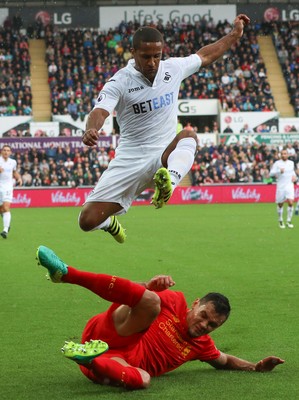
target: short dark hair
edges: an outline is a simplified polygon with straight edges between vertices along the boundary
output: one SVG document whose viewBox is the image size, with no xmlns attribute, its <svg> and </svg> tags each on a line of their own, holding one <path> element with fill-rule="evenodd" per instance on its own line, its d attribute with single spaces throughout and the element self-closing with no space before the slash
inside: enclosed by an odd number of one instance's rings
<svg viewBox="0 0 299 400">
<path fill-rule="evenodd" d="M 4 144 L 1 149 L 1 150 L 5 148 L 5 147 L 10 149 L 11 150 L 12 150 L 11 146 L 7 144 Z"/>
<path fill-rule="evenodd" d="M 211 292 L 200 298 L 200 304 L 205 304 L 209 302 L 211 302 L 214 306 L 215 310 L 217 314 L 226 316 L 228 319 L 231 309 L 229 301 L 227 297 L 219 293 L 215 292 Z"/>
<path fill-rule="evenodd" d="M 142 27 L 138 28 L 133 37 L 133 47 L 136 51 L 139 48 L 142 42 L 159 42 L 164 43 L 163 37 L 160 31 L 159 32 L 156 28 L 145 26 L 146 27 Z"/>
</svg>

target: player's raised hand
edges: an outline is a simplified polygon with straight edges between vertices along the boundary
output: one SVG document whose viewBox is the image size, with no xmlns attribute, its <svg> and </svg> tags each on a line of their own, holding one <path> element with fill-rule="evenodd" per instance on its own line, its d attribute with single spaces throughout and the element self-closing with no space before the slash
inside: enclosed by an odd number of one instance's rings
<svg viewBox="0 0 299 400">
<path fill-rule="evenodd" d="M 243 14 L 239 14 L 235 19 L 233 23 L 233 30 L 237 35 L 238 37 L 242 37 L 243 33 L 244 27 L 250 23 L 250 19 L 247 15 Z"/>
<path fill-rule="evenodd" d="M 86 130 L 82 138 L 83 143 L 88 146 L 93 146 L 97 144 L 99 136 L 99 132 L 95 129 L 90 129 Z"/>
<path fill-rule="evenodd" d="M 158 275 L 154 277 L 147 282 L 146 287 L 148 290 L 155 291 L 162 291 L 167 289 L 175 285 L 175 283 L 170 275 Z"/>
<path fill-rule="evenodd" d="M 255 371 L 260 372 L 268 372 L 273 370 L 277 365 L 285 363 L 284 362 L 284 360 L 280 358 L 273 356 L 269 356 L 262 360 L 257 363 L 255 367 Z"/>
</svg>

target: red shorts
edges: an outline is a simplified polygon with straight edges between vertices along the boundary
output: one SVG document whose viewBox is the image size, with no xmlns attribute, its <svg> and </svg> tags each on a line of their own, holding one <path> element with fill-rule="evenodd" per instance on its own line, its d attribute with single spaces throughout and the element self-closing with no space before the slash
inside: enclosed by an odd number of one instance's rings
<svg viewBox="0 0 299 400">
<path fill-rule="evenodd" d="M 106 312 L 96 315 L 87 322 L 82 335 L 82 343 L 83 343 L 92 339 L 105 341 L 109 346 L 109 350 L 101 356 L 109 358 L 114 357 L 119 357 L 129 362 L 129 358 L 131 359 L 134 352 L 134 348 L 142 337 L 144 333 L 138 333 L 128 336 L 120 336 L 117 332 L 114 325 L 112 314 L 120 305 L 118 304 L 112 304 L 110 308 Z M 93 381 L 103 383 L 97 379 L 90 369 L 83 366 L 80 366 L 81 372 Z M 130 353 L 131 357 L 129 357 Z"/>
</svg>

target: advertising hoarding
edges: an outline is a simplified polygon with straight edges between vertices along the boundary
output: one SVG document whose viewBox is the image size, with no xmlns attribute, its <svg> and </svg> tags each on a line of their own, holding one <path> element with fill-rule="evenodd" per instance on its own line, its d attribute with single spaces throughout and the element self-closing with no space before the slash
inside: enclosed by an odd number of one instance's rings
<svg viewBox="0 0 299 400">
<path fill-rule="evenodd" d="M 211 17 L 216 23 L 220 20 L 224 20 L 233 21 L 236 15 L 236 5 L 208 5 L 181 5 L 158 6 L 159 5 L 147 6 L 107 7 L 99 7 L 99 23 L 100 29 L 108 30 L 109 28 L 118 26 L 122 21 L 127 22 L 132 21 L 136 21 L 142 25 L 152 22 L 156 23 L 160 20 L 164 25 L 168 22 L 187 23 L 193 24 L 204 18 L 208 21 Z"/>
<path fill-rule="evenodd" d="M 0 139 L 0 148 L 7 144 L 12 148 L 13 153 L 19 152 L 21 153 L 31 149 L 35 148 L 40 151 L 42 150 L 46 150 L 53 147 L 55 148 L 60 147 L 64 148 L 69 146 L 72 151 L 76 149 L 82 149 L 87 146 L 85 146 L 82 141 L 80 137 L 58 137 L 36 138 L 24 137 L 26 138 L 6 138 Z M 99 136 L 98 147 L 109 147 L 111 143 L 115 148 L 117 144 L 117 136 Z"/>
<path fill-rule="evenodd" d="M 23 27 L 27 28 L 29 24 L 34 25 L 39 20 L 45 26 L 49 24 L 62 28 L 81 28 L 85 27 L 94 28 L 99 28 L 99 18 L 98 7 L 62 7 L 57 6 L 53 7 L 9 7 L 9 17 L 11 18 L 18 13 L 19 13 L 23 21 Z"/>
<path fill-rule="evenodd" d="M 252 145 L 254 143 L 264 144 L 272 146 L 282 146 L 288 143 L 293 143 L 299 140 L 299 133 L 289 134 L 273 134 L 219 134 L 219 143 L 229 145 L 238 143 L 243 145 L 248 144 Z"/>
<path fill-rule="evenodd" d="M 271 4 L 267 3 L 257 3 L 255 4 L 247 4 L 241 3 L 237 5 L 237 14 L 243 13 L 249 16 L 251 20 L 251 23 L 261 22 L 284 21 L 299 21 L 299 9 L 298 2 L 293 4 L 283 3 L 275 3 L 277 2 Z"/>
<path fill-rule="evenodd" d="M 276 184 L 268 185 L 262 184 L 260 185 L 232 185 L 181 187 L 176 188 L 170 200 L 169 204 L 203 204 L 226 203 L 256 203 L 275 202 L 275 196 Z M 14 189 L 13 207 L 17 208 L 40 207 L 54 207 L 81 206 L 85 201 L 92 188 L 90 187 L 82 188 L 59 188 L 19 189 Z M 133 205 L 150 205 L 151 200 L 153 193 L 153 189 L 146 189 L 133 203 Z M 299 186 L 296 186 L 295 193 L 295 199 L 299 198 Z"/>
<path fill-rule="evenodd" d="M 267 133 L 269 132 L 274 133 L 278 132 L 279 113 L 275 111 L 276 112 L 224 112 L 220 114 L 221 133 L 241 133 L 245 125 L 254 132 L 259 133 Z M 228 132 L 224 131 L 229 127 L 233 132 Z"/>
</svg>

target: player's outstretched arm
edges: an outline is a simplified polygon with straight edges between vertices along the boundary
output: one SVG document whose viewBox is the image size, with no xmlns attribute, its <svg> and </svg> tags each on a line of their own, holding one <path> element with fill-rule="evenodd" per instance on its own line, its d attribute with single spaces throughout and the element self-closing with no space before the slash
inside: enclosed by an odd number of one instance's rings
<svg viewBox="0 0 299 400">
<path fill-rule="evenodd" d="M 233 28 L 231 32 L 219 40 L 212 44 L 202 47 L 197 53 L 200 57 L 202 61 L 202 67 L 207 66 L 215 61 L 225 53 L 233 44 L 237 42 L 238 39 L 242 37 L 244 27 L 250 23 L 249 17 L 244 14 L 239 14 L 235 19 L 233 23 Z"/>
<path fill-rule="evenodd" d="M 99 131 L 102 127 L 104 123 L 106 118 L 110 115 L 109 114 L 106 110 L 99 108 L 94 108 L 90 113 L 87 120 L 86 129 L 83 135 L 82 140 L 85 145 L 89 146 L 93 146 L 97 144 L 99 136 Z"/>
<path fill-rule="evenodd" d="M 261 372 L 268 372 L 274 369 L 278 365 L 284 363 L 284 360 L 278 357 L 272 356 L 267 357 L 256 363 L 253 363 L 225 353 L 221 353 L 220 358 L 207 362 L 212 366 L 217 369 L 236 370 L 250 371 Z"/>
</svg>

